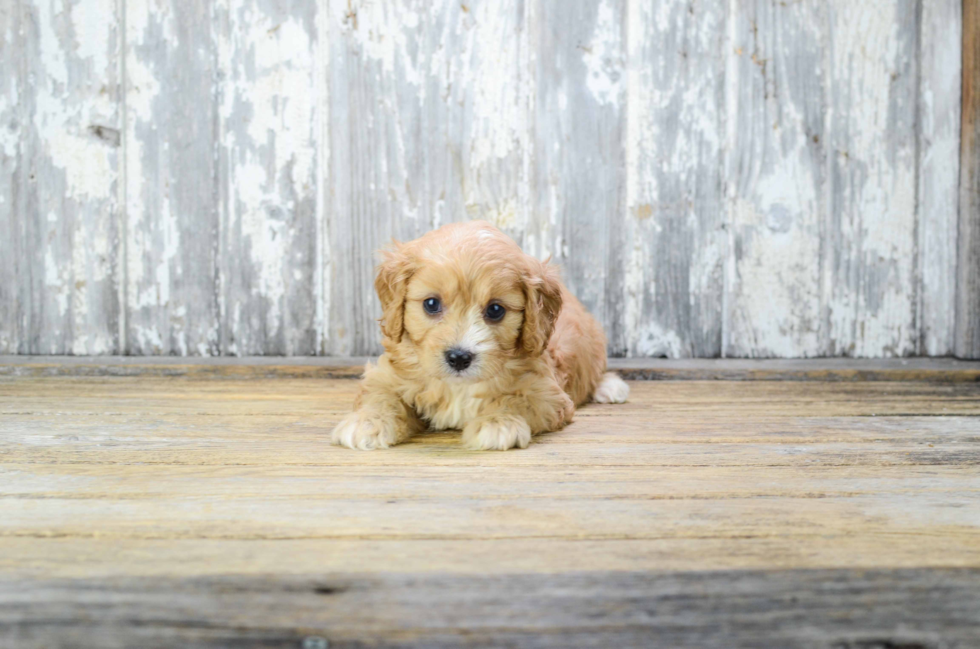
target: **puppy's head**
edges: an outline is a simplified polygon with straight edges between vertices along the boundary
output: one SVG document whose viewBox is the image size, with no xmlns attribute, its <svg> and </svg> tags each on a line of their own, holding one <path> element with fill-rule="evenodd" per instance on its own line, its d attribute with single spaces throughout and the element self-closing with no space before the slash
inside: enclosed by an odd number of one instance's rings
<svg viewBox="0 0 980 649">
<path fill-rule="evenodd" d="M 561 307 L 561 286 L 555 268 L 523 253 L 511 239 L 488 223 L 470 222 L 445 226 L 414 241 L 398 245 L 384 253 L 375 284 L 383 309 L 381 325 L 386 349 L 410 352 L 428 375 L 449 379 L 486 379 L 498 374 L 508 359 L 540 355 L 546 347 Z"/>
</svg>

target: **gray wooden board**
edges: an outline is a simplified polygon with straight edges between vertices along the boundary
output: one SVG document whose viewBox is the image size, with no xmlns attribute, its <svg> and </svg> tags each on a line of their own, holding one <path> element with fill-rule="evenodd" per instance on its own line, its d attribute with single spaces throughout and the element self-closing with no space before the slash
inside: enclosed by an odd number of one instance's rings
<svg viewBox="0 0 980 649">
<path fill-rule="evenodd" d="M 972 382 L 980 381 L 980 362 L 941 358 L 886 359 L 879 360 L 830 359 L 686 359 L 614 358 L 609 361 L 609 369 L 630 380 L 787 380 L 810 381 L 895 381 Z M 279 377 L 360 378 L 365 363 L 376 361 L 375 357 L 275 357 L 271 356 L 203 358 L 197 357 L 151 357 L 119 356 L 80 357 L 11 355 L 0 357 L 0 376 L 191 376 L 221 378 L 266 378 Z"/>
<path fill-rule="evenodd" d="M 216 60 L 213 38 L 214 24 L 211 2 L 128 0 L 124 3 L 126 14 L 126 240 L 126 354 L 214 355 L 220 353 L 218 292 L 219 212 L 216 160 L 219 127 L 215 88 Z"/>
<path fill-rule="evenodd" d="M 25 101 L 16 101 L 24 91 L 23 62 L 0 66 L 0 232 L 4 232 L 6 241 L 0 260 L 0 352 L 7 354 L 28 352 L 21 309 L 22 300 L 25 300 L 23 280 L 15 282 L 13 278 L 21 276 L 20 250 L 23 246 L 20 219 L 24 208 L 18 204 L 19 196 L 21 155 Z M 20 26 L 22 11 L 0 11 L 0 60 L 14 62 L 16 53 L 23 49 Z"/>
<path fill-rule="evenodd" d="M 118 250 L 117 241 L 120 118 L 119 101 L 119 20 L 112 0 L 84 0 L 59 10 L 52 2 L 24 0 L 2 11 L 5 90 L 0 100 L 3 178 L 0 182 L 0 225 L 3 229 L 0 301 L 0 351 L 20 353 L 117 353 L 119 306 L 117 296 Z"/>
<path fill-rule="evenodd" d="M 830 80 L 823 61 L 827 32 L 827 7 L 822 3 L 795 3 L 786 6 L 762 1 L 738 3 L 732 16 L 734 40 L 728 87 L 729 98 L 727 171 L 732 251 L 727 289 L 725 354 L 732 357 L 751 356 L 822 355 L 829 341 L 821 282 L 822 257 L 826 232 L 825 118 Z"/>
<path fill-rule="evenodd" d="M 0 641 L 25 649 L 50 646 L 159 647 L 393 647 L 516 646 L 527 647 L 833 647 L 838 648 L 901 647 L 911 649 L 967 648 L 980 646 L 980 571 L 973 569 L 883 569 L 875 570 L 791 570 L 703 572 L 574 572 L 561 574 L 481 576 L 323 574 L 302 577 L 112 578 L 97 580 L 0 580 Z"/>
<path fill-rule="evenodd" d="M 913 0 L 888 0 L 869 4 L 835 0 L 829 4 L 828 45 L 823 47 L 831 82 L 825 139 L 828 147 L 827 228 L 823 269 L 827 292 L 825 305 L 829 355 L 865 356 L 881 354 L 902 356 L 914 353 L 916 321 L 915 287 L 916 165 L 917 52 L 919 45 L 917 21 L 919 3 Z"/>
<path fill-rule="evenodd" d="M 219 263 L 220 353 L 234 355 L 266 354 L 309 355 L 319 351 L 316 301 L 320 299 L 317 241 L 322 226 L 317 213 L 317 192 L 320 161 L 317 136 L 318 106 L 316 76 L 319 72 L 316 25 L 318 5 L 312 2 L 264 2 L 256 0 L 239 0 L 214 6 L 214 44 L 217 60 L 218 179 L 220 219 Z"/>
<path fill-rule="evenodd" d="M 958 199 L 961 41 L 962 0 L 780 3 L 707 0 L 585 0 L 270 2 L 263 0 L 179 4 L 144 0 L 84 0 L 63 6 L 44 0 L 14 0 L 0 15 L 0 94 L 0 353 L 235 355 L 377 354 L 379 308 L 372 287 L 376 248 L 452 221 L 482 217 L 499 225 L 533 253 L 562 264 L 568 284 L 605 325 L 613 355 L 695 357 L 980 355 L 975 170 L 972 138 L 964 142 L 962 196 Z"/>
<path fill-rule="evenodd" d="M 622 338 L 621 350 L 632 356 L 713 357 L 722 354 L 725 260 L 729 253 L 722 193 L 725 104 L 726 3 L 716 0 L 683 1 L 669 0 L 651 3 L 629 2 L 629 54 L 627 84 L 628 108 L 626 120 L 627 169 L 626 174 L 627 211 L 622 227 L 626 232 L 613 254 L 623 272 L 622 299 L 609 306 L 609 320 L 622 320 L 623 324 L 613 330 L 614 342 Z"/>
<path fill-rule="evenodd" d="M 962 82 L 962 31 L 951 27 L 962 19 L 962 0 L 932 0 L 921 3 L 918 126 L 919 147 L 918 228 L 918 265 L 921 285 L 918 297 L 918 336 L 917 355 L 946 355 L 954 352 L 955 309 L 948 308 L 956 299 L 957 244 L 959 213 L 960 144 Z M 980 275 L 980 257 L 974 264 Z M 974 351 L 980 357 L 980 343 Z"/>
</svg>

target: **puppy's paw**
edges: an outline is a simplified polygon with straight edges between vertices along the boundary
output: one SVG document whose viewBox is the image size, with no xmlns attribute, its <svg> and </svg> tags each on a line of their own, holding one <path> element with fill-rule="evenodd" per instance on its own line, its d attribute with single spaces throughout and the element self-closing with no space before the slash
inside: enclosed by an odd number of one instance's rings
<svg viewBox="0 0 980 649">
<path fill-rule="evenodd" d="M 345 417 L 334 429 L 331 436 L 332 443 L 354 449 L 367 450 L 382 449 L 399 443 L 409 436 L 399 429 L 399 424 L 391 418 L 386 418 L 377 413 L 363 410 L 358 410 Z"/>
<path fill-rule="evenodd" d="M 474 450 L 506 450 L 512 448 L 527 448 L 531 438 L 531 430 L 524 418 L 512 415 L 498 416 L 478 419 L 470 422 L 463 429 L 462 440 L 465 447 Z"/>
<path fill-rule="evenodd" d="M 607 372 L 603 377 L 593 396 L 593 400 L 597 403 L 624 403 L 627 399 L 629 395 L 629 386 L 618 376 L 611 372 Z"/>
</svg>

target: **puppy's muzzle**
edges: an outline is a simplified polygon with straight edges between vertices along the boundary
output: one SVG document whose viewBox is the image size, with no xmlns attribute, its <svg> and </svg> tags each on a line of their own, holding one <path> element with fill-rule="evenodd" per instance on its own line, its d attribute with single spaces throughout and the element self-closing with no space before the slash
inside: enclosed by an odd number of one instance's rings
<svg viewBox="0 0 980 649">
<path fill-rule="evenodd" d="M 474 354 L 459 348 L 451 348 L 445 352 L 445 358 L 447 365 L 455 371 L 460 372 L 464 371 L 471 365 L 474 358 Z"/>
</svg>

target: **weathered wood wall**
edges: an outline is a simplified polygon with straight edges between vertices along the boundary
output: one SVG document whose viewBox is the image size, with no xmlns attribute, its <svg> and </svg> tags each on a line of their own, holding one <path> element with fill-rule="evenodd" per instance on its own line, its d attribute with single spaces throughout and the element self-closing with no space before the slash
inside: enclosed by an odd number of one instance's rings
<svg viewBox="0 0 980 649">
<path fill-rule="evenodd" d="M 404 0 L 4 0 L 0 16 L 0 354 L 364 354 L 376 352 L 378 306 L 372 290 L 373 251 L 393 237 L 410 238 L 448 221 L 479 217 L 496 222 L 536 256 L 554 255 L 571 287 L 607 326 L 611 353 L 640 356 L 889 356 L 950 354 L 956 335 L 962 0 Z M 977 275 L 960 265 L 961 284 Z"/>
</svg>

